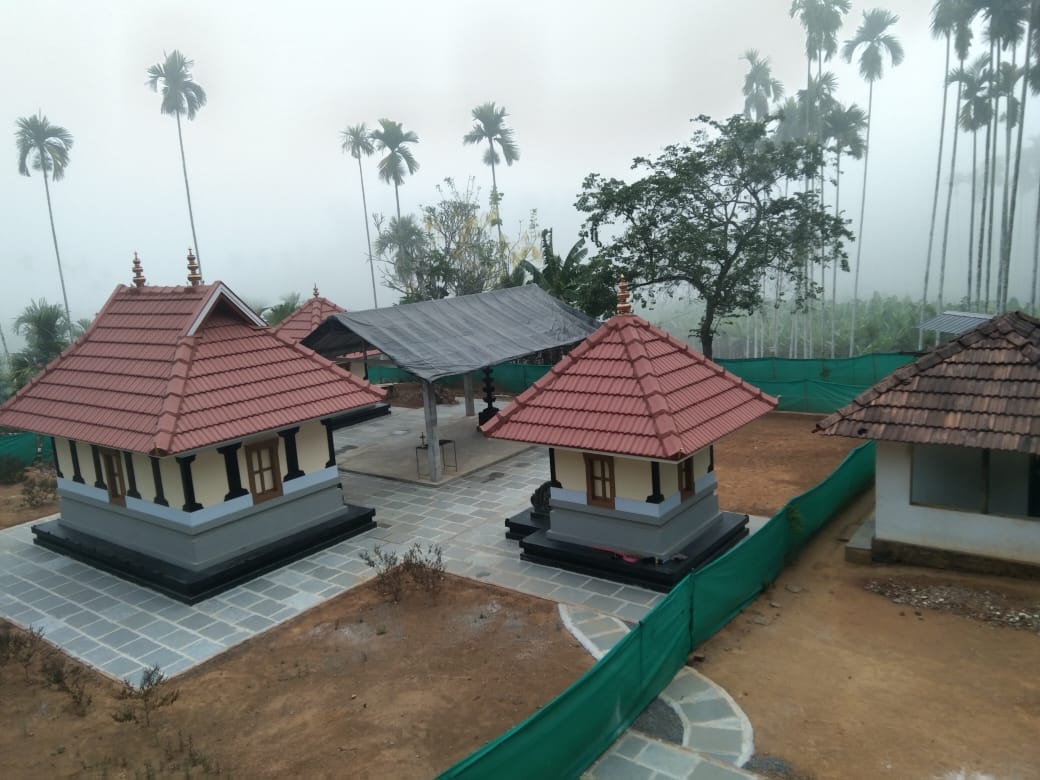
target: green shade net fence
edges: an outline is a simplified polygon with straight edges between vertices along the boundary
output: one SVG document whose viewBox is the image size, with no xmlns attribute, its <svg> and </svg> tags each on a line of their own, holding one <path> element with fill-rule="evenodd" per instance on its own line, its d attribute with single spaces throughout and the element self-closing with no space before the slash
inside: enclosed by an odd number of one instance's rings
<svg viewBox="0 0 1040 780">
<path fill-rule="evenodd" d="M 900 353 L 876 353 L 845 359 L 780 359 L 772 358 L 721 360 L 715 361 L 737 376 L 779 399 L 777 410 L 826 414 L 848 403 L 865 390 L 899 367 L 916 359 L 916 355 Z M 515 394 L 524 390 L 548 372 L 550 365 L 507 363 L 494 367 L 493 378 L 496 390 Z M 369 366 L 369 380 L 375 383 L 416 381 L 414 376 L 396 367 Z M 439 381 L 456 386 L 462 383 L 462 376 L 452 376 Z M 474 388 L 482 387 L 482 372 L 473 372 Z"/>
<path fill-rule="evenodd" d="M 37 459 L 38 451 L 38 436 L 33 433 L 0 434 L 0 457 L 9 457 L 19 460 L 25 466 L 29 466 Z M 54 463 L 54 457 L 52 443 L 50 437 L 41 437 L 40 442 L 41 450 L 39 454 L 43 462 Z"/>
<path fill-rule="evenodd" d="M 487 778 L 576 777 L 598 758 L 673 678 L 694 646 L 710 638 L 771 583 L 821 527 L 874 480 L 874 442 L 854 449 L 827 478 L 803 494 L 792 499 L 757 532 L 708 565 L 688 575 L 634 629 L 584 675 L 540 711 L 441 774 L 441 778 Z"/>
</svg>

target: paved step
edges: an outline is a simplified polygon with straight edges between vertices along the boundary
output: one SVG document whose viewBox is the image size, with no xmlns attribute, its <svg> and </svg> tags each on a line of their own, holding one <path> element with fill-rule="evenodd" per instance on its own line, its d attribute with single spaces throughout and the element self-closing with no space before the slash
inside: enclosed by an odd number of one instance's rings
<svg viewBox="0 0 1040 780">
<path fill-rule="evenodd" d="M 608 778 L 746 778 L 755 776 L 738 769 L 749 760 L 753 752 L 753 729 L 746 715 L 727 692 L 702 674 L 684 665 L 658 698 L 671 708 L 682 723 L 682 745 L 665 742 L 631 729 L 625 732 L 584 775 L 589 780 L 604 780 Z M 576 638 L 598 661 L 629 631 L 627 624 L 616 618 L 591 609 L 559 604 L 560 619 Z"/>
</svg>

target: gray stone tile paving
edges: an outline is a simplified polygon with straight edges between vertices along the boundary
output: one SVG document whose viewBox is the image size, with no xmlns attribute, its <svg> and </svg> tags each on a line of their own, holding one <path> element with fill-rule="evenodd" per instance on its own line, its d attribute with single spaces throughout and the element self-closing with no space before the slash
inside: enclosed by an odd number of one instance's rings
<svg viewBox="0 0 1040 780">
<path fill-rule="evenodd" d="M 588 613 L 636 623 L 663 597 L 654 592 L 520 561 L 518 543 L 504 539 L 504 518 L 528 506 L 531 492 L 548 477 L 546 452 L 534 448 L 438 487 L 350 473 L 343 474 L 344 494 L 351 503 L 376 507 L 379 527 L 190 607 L 32 544 L 31 523 L 0 531 L 0 616 L 24 627 L 38 626 L 68 653 L 115 678 L 137 678 L 148 667 L 157 663 L 168 676 L 180 673 L 368 579 L 372 571 L 359 560 L 359 553 L 378 545 L 403 553 L 412 542 L 442 544 L 447 571 L 463 576 L 476 577 L 535 596 L 591 607 Z M 590 771 L 589 777 L 690 777 L 692 772 L 722 767 L 677 746 L 650 749 L 645 738 L 627 733 Z M 402 416 L 421 415 L 421 410 L 395 410 L 391 416 L 337 432 L 337 444 L 377 442 L 394 433 Z M 680 749 L 690 762 L 686 775 L 672 774 L 673 761 L 654 751 Z M 442 419 L 462 414 L 462 404 L 438 410 Z M 602 629 L 598 633 L 604 641 L 617 641 L 624 633 Z M 645 757 L 659 754 L 661 766 L 649 766 Z M 743 773 L 711 776 L 748 777 Z"/>
</svg>

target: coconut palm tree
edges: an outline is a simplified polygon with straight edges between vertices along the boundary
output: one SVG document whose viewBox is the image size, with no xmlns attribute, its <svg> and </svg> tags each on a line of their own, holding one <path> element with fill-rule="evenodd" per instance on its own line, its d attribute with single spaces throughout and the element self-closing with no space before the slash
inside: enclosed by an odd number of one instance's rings
<svg viewBox="0 0 1040 780">
<path fill-rule="evenodd" d="M 864 134 L 867 122 L 867 114 L 854 103 L 846 107 L 835 101 L 834 105 L 823 116 L 823 125 L 825 137 L 829 139 L 830 148 L 834 155 L 835 185 L 835 215 L 841 218 L 840 201 L 840 188 L 841 158 L 844 153 L 856 160 L 862 159 L 865 149 Z M 836 284 L 838 263 L 834 262 L 832 267 L 831 324 L 830 356 L 832 360 L 836 355 Z"/>
<path fill-rule="evenodd" d="M 43 179 L 54 248 L 57 263 L 65 313 L 64 323 L 68 331 L 70 342 L 73 337 L 71 316 L 54 222 L 51 197 L 49 192 L 48 173 L 53 181 L 61 180 L 69 163 L 69 153 L 74 141 L 71 133 L 63 127 L 50 124 L 46 117 L 39 112 L 34 116 L 19 118 L 16 122 L 15 138 L 18 151 L 18 170 L 21 175 L 30 177 L 30 169 L 40 171 Z"/>
<path fill-rule="evenodd" d="M 749 63 L 749 69 L 745 76 L 743 94 L 745 98 L 744 107 L 744 115 L 757 121 L 762 121 L 770 114 L 770 104 L 779 102 L 784 97 L 784 88 L 782 83 L 772 76 L 771 67 L 768 57 L 762 58 L 756 49 L 749 49 L 740 57 Z"/>
<path fill-rule="evenodd" d="M 74 327 L 68 320 L 66 312 L 60 305 L 50 304 L 45 300 L 34 300 L 19 314 L 14 323 L 14 332 L 25 337 L 26 345 L 24 349 L 11 356 L 11 377 L 15 387 L 21 387 L 53 360 L 58 357 L 73 339 Z"/>
<path fill-rule="evenodd" d="M 179 146 L 180 150 L 194 252 L 199 265 L 199 273 L 202 273 L 200 252 L 195 229 L 181 125 L 181 115 L 192 121 L 200 108 L 206 104 L 207 97 L 203 88 L 192 79 L 191 68 L 195 64 L 176 49 L 168 54 L 164 53 L 164 60 L 148 68 L 146 72 L 148 77 L 146 84 L 155 92 L 159 92 L 160 82 L 162 86 L 161 114 L 174 115 L 177 125 Z"/>
<path fill-rule="evenodd" d="M 936 0 L 932 7 L 930 28 L 933 39 L 945 39 L 945 57 L 943 73 L 943 91 L 937 161 L 924 278 L 924 285 L 920 307 L 920 315 L 923 322 L 924 309 L 927 299 L 939 195 L 945 136 L 949 86 L 948 75 L 950 71 L 950 56 L 954 38 L 963 27 L 970 37 L 970 25 L 963 24 L 963 19 L 968 13 L 966 0 Z M 919 332 L 918 350 L 923 348 L 924 330 Z M 954 138 L 953 159 L 956 160 L 956 143 L 958 134 L 955 127 Z M 942 282 L 940 280 L 939 309 L 942 310 Z M 959 57 L 962 63 L 967 54 L 965 49 L 964 55 Z M 960 95 L 958 87 L 958 105 Z M 958 48 L 959 56 L 962 51 Z"/>
<path fill-rule="evenodd" d="M 371 131 L 370 136 L 375 143 L 377 149 L 387 151 L 386 156 L 381 159 L 378 166 L 379 177 L 386 182 L 394 184 L 397 219 L 401 220 L 399 193 L 399 187 L 403 182 L 406 174 L 414 174 L 420 167 L 409 147 L 404 144 L 419 143 L 419 137 L 412 131 L 404 131 L 401 122 L 386 119 L 379 119 L 380 128 Z"/>
<path fill-rule="evenodd" d="M 491 198 L 494 222 L 497 228 L 499 243 L 503 242 L 499 209 L 500 196 L 497 187 L 495 165 L 503 159 L 509 167 L 519 158 L 519 150 L 513 136 L 513 130 L 505 126 L 504 119 L 508 115 L 504 107 L 497 107 L 494 102 L 487 102 L 476 107 L 471 111 L 474 122 L 473 128 L 463 136 L 463 144 L 480 144 L 486 141 L 488 146 L 484 154 L 484 162 L 491 167 L 493 183 Z M 495 147 L 496 143 L 501 151 L 501 158 Z"/>
<path fill-rule="evenodd" d="M 365 124 L 361 123 L 349 127 L 341 133 L 343 151 L 348 153 L 358 161 L 363 207 L 373 298 L 374 308 L 378 308 L 377 291 L 374 270 L 374 263 L 367 208 L 367 201 L 364 183 L 361 161 L 362 156 L 371 156 L 375 151 L 373 140 Z"/>
<path fill-rule="evenodd" d="M 868 97 L 866 143 L 864 154 L 864 169 L 857 250 L 854 274 L 854 289 L 850 336 L 850 358 L 855 352 L 856 306 L 858 298 L 858 283 L 864 235 L 864 223 L 867 179 L 869 159 L 872 102 L 874 83 L 882 77 L 886 54 L 893 68 L 903 62 L 904 52 L 901 42 L 889 31 L 899 20 L 899 16 L 883 9 L 872 9 L 863 12 L 863 20 L 854 37 L 846 41 L 842 49 L 843 56 L 848 63 L 856 56 L 856 52 L 860 50 L 859 63 L 860 74 L 868 83 Z"/>
</svg>

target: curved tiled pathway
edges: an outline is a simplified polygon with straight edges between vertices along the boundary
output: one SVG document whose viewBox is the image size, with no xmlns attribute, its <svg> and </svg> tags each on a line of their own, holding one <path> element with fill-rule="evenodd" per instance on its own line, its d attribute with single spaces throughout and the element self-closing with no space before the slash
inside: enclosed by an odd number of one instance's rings
<svg viewBox="0 0 1040 780">
<path fill-rule="evenodd" d="M 726 692 L 706 677 L 684 666 L 660 695 L 660 700 L 669 706 L 682 724 L 682 745 L 659 740 L 639 731 L 629 729 L 610 747 L 584 775 L 587 780 L 628 780 L 686 778 L 697 780 L 748 778 L 755 776 L 738 768 L 748 761 L 753 751 L 753 729 L 745 714 Z M 560 604 L 559 609 L 562 621 L 581 644 L 598 660 L 629 631 L 627 625 L 616 618 L 585 608 L 578 608 Z"/>
</svg>

